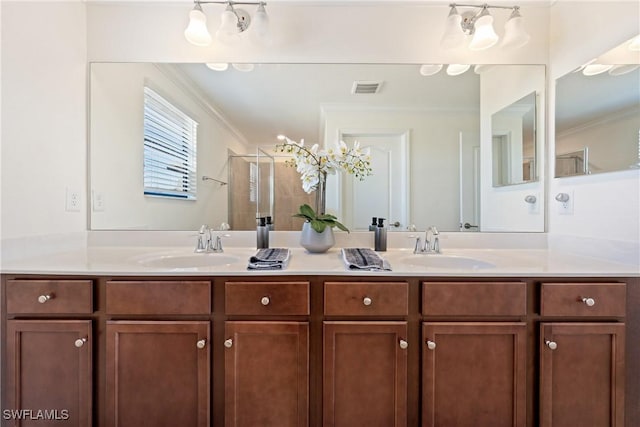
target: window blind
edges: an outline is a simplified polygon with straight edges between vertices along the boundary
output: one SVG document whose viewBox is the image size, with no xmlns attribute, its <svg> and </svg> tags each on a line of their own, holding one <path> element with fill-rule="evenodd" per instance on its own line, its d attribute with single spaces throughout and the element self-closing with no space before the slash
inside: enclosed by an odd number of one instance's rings
<svg viewBox="0 0 640 427">
<path fill-rule="evenodd" d="M 156 92 L 144 86 L 144 194 L 148 195 L 192 200 L 196 200 L 196 152 L 197 130 L 198 123 L 185 114 Z"/>
</svg>

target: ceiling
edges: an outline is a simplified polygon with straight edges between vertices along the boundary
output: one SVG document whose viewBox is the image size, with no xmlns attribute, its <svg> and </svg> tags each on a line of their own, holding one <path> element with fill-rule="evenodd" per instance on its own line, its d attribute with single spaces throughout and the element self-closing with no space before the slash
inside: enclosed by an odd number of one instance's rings
<svg viewBox="0 0 640 427">
<path fill-rule="evenodd" d="M 419 73 L 420 65 L 368 64 L 257 64 L 252 72 L 241 72 L 230 66 L 226 71 L 214 71 L 201 64 L 177 64 L 172 66 L 199 87 L 202 95 L 244 138 L 246 143 L 253 145 L 275 144 L 277 134 L 284 134 L 295 140 L 303 138 L 309 142 L 317 142 L 321 135 L 321 121 L 322 111 L 328 109 L 349 110 L 470 110 L 479 111 L 479 76 L 471 70 L 459 76 L 448 76 L 444 70 L 433 76 L 424 77 Z M 383 82 L 377 94 L 351 94 L 354 81 L 376 81 Z"/>
</svg>

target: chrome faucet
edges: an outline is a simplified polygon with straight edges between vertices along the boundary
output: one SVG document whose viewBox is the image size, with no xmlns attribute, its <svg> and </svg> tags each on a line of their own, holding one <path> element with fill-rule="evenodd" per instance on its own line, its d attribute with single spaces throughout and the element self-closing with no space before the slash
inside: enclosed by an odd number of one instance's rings
<svg viewBox="0 0 640 427">
<path fill-rule="evenodd" d="M 424 254 L 433 253 L 440 254 L 439 233 L 435 226 L 430 226 L 425 233 L 425 240 L 423 245 L 420 237 L 417 238 L 414 249 L 414 254 Z M 430 233 L 431 235 L 431 240 L 430 237 Z"/>
<path fill-rule="evenodd" d="M 200 227 L 197 240 L 196 247 L 194 252 L 199 253 L 220 253 L 224 252 L 221 239 L 219 235 L 214 237 L 211 230 L 208 225 L 205 224 Z"/>
</svg>

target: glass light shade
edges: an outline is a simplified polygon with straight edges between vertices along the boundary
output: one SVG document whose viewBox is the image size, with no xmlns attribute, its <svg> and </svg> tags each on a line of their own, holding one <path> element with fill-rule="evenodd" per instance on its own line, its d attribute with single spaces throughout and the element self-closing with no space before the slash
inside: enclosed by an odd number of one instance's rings
<svg viewBox="0 0 640 427">
<path fill-rule="evenodd" d="M 185 38 L 191 43 L 197 46 L 207 46 L 211 44 L 212 38 L 206 26 L 206 16 L 200 9 L 193 9 L 189 15 L 190 20 L 188 25 L 184 32 Z"/>
<path fill-rule="evenodd" d="M 630 43 L 628 47 L 629 50 L 634 51 L 640 51 L 640 36 L 636 36 Z"/>
<path fill-rule="evenodd" d="M 591 63 L 593 64 L 586 65 L 582 71 L 583 75 L 588 76 L 592 76 L 600 74 L 606 72 L 612 68 L 613 68 L 613 65 L 608 64 L 603 64 Z"/>
<path fill-rule="evenodd" d="M 496 44 L 499 38 L 493 28 L 493 17 L 487 13 L 483 12 L 475 23 L 475 32 L 469 46 L 470 50 L 483 50 L 491 47 Z"/>
<path fill-rule="evenodd" d="M 224 71 L 228 69 L 229 64 L 227 63 L 206 63 L 206 66 L 210 69 L 216 71 Z"/>
<path fill-rule="evenodd" d="M 221 24 L 219 28 L 216 33 L 216 38 L 221 42 L 227 44 L 236 44 L 239 40 L 240 30 L 238 26 L 238 18 L 230 7 L 226 7 L 228 8 L 222 13 L 221 18 Z"/>
<path fill-rule="evenodd" d="M 434 75 L 440 71 L 443 67 L 443 64 L 425 64 L 421 66 L 419 71 L 422 76 L 430 76 Z"/>
<path fill-rule="evenodd" d="M 254 68 L 254 64 L 250 63 L 232 63 L 232 66 L 237 70 L 243 72 L 249 72 L 253 70 Z"/>
<path fill-rule="evenodd" d="M 449 49 L 453 49 L 461 46 L 465 40 L 465 34 L 461 26 L 462 18 L 458 13 L 455 7 L 453 7 L 448 15 L 445 26 L 445 30 L 440 43 L 442 48 Z"/>
<path fill-rule="evenodd" d="M 250 33 L 255 40 L 260 41 L 267 41 L 269 33 L 269 18 L 267 14 L 263 4 L 260 4 L 257 9 L 251 21 L 251 26 Z"/>
<path fill-rule="evenodd" d="M 480 74 L 494 67 L 494 65 L 488 64 L 478 64 L 474 66 L 474 71 L 476 74 Z"/>
<path fill-rule="evenodd" d="M 616 76 L 624 75 L 633 71 L 640 67 L 640 65 L 636 64 L 620 64 L 614 66 L 608 71 L 609 75 Z"/>
<path fill-rule="evenodd" d="M 513 15 L 505 24 L 505 32 L 501 47 L 508 49 L 517 49 L 527 44 L 530 40 L 530 36 L 525 30 L 522 17 L 518 15 L 516 16 Z"/>
<path fill-rule="evenodd" d="M 447 68 L 446 73 L 451 76 L 455 76 L 460 75 L 464 73 L 468 70 L 470 69 L 470 64 L 449 64 Z"/>
</svg>

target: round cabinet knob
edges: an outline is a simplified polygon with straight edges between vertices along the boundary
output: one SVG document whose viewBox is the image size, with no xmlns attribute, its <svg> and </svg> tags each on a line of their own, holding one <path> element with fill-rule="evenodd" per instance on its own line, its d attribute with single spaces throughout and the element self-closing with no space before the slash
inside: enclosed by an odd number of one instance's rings
<svg viewBox="0 0 640 427">
<path fill-rule="evenodd" d="M 428 350 L 435 350 L 436 346 L 436 343 L 432 341 L 428 340 L 426 342 Z"/>
<path fill-rule="evenodd" d="M 399 342 L 400 348 L 403 349 L 407 349 L 408 347 L 408 342 L 402 339 Z"/>
<path fill-rule="evenodd" d="M 586 298 L 582 298 L 582 302 L 588 306 L 589 307 L 593 307 L 595 304 L 595 300 L 592 298 L 584 297 Z"/>
<path fill-rule="evenodd" d="M 197 344 L 197 348 L 202 349 L 206 346 L 206 340 L 204 339 L 200 339 L 202 340 L 198 340 L 196 346 Z"/>
<path fill-rule="evenodd" d="M 366 306 L 370 306 L 372 303 L 372 299 L 369 297 L 364 297 L 363 300 L 363 304 Z"/>
<path fill-rule="evenodd" d="M 557 348 L 557 343 L 555 341 L 545 340 L 545 343 L 548 348 L 552 350 L 556 350 Z"/>
<path fill-rule="evenodd" d="M 231 348 L 233 345 L 233 340 L 231 339 L 227 339 L 226 341 L 225 339 L 224 346 L 227 348 Z"/>
<path fill-rule="evenodd" d="M 53 297 L 49 294 L 45 294 L 47 295 L 40 295 L 38 298 L 38 302 L 42 304 L 43 304 L 50 300 Z"/>
<path fill-rule="evenodd" d="M 78 348 L 82 347 L 87 341 L 87 339 L 85 338 L 80 338 L 76 340 L 75 341 L 74 343 L 77 348 Z"/>
<path fill-rule="evenodd" d="M 261 300 L 261 304 L 264 306 L 266 306 L 270 304 L 270 298 L 267 296 L 263 296 Z"/>
</svg>

